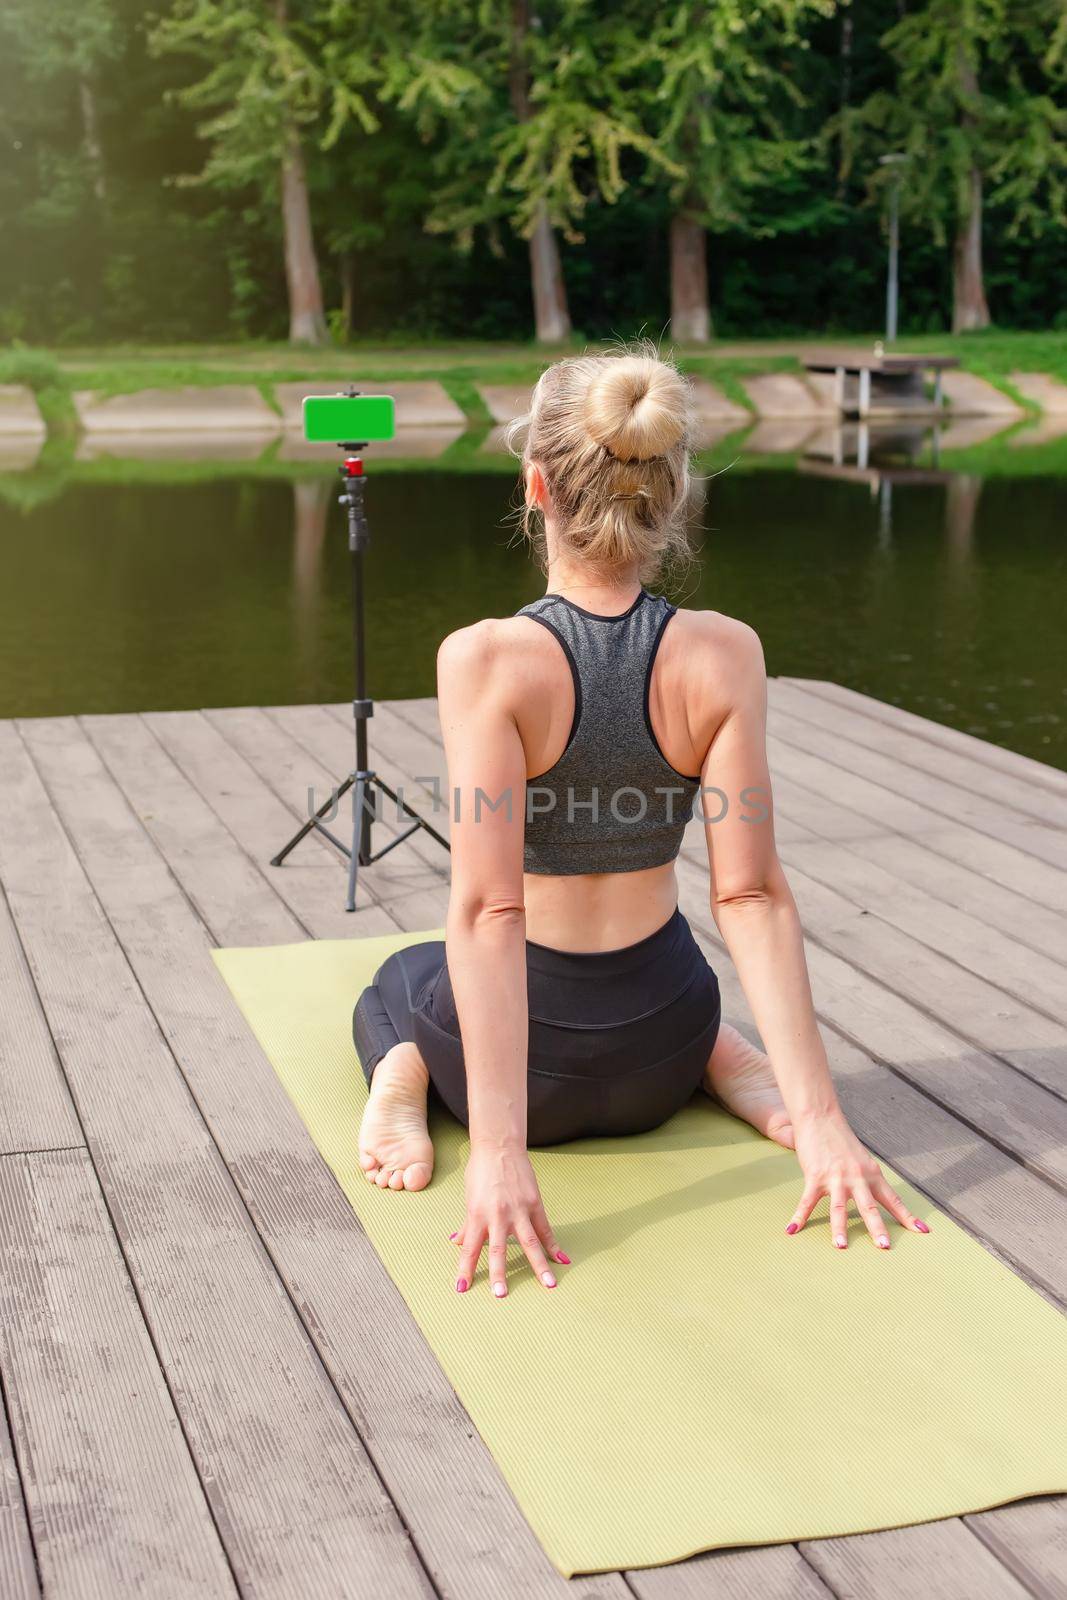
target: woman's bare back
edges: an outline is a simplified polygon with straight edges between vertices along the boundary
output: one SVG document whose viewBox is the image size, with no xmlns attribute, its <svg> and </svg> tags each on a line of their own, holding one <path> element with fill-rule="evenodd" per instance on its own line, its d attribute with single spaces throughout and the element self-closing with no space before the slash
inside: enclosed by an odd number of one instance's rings
<svg viewBox="0 0 1067 1600">
<path fill-rule="evenodd" d="M 715 611 L 678 610 L 667 626 L 655 658 L 649 692 L 649 716 L 657 742 L 669 763 L 682 773 L 703 772 L 714 735 L 729 711 L 739 665 L 738 638 L 752 633 L 747 626 Z M 577 951 L 615 949 L 641 940 L 666 923 L 679 899 L 675 862 L 639 871 L 567 875 L 524 874 L 527 938 L 536 943 Z M 557 763 L 567 743 L 573 721 L 575 688 L 564 652 L 548 631 L 527 617 L 518 616 L 473 625 L 494 631 L 494 661 L 508 679 L 507 693 L 525 753 L 527 779 L 531 781 Z"/>
</svg>

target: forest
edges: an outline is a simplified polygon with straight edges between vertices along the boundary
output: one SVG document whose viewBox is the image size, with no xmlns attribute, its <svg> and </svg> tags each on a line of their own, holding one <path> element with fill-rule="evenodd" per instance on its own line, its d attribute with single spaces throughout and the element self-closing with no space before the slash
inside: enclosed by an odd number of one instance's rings
<svg viewBox="0 0 1067 1600">
<path fill-rule="evenodd" d="M 1067 6 L 1060 0 L 504 0 L 181 0 L 152 9 L 128 0 L 4 0 L 0 22 L 0 341 L 58 345 L 284 338 L 300 343 L 599 337 L 642 330 L 696 346 L 716 336 L 869 331 L 881 325 L 888 213 L 900 212 L 902 331 L 1067 328 Z"/>
</svg>

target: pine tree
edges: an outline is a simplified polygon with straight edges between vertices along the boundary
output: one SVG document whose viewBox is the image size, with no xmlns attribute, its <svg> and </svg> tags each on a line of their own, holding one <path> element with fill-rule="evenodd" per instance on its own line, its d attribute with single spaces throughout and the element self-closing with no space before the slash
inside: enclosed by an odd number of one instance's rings
<svg viewBox="0 0 1067 1600">
<path fill-rule="evenodd" d="M 229 191 L 252 190 L 280 213 L 292 343 L 324 344 L 328 338 L 308 190 L 307 144 L 329 145 L 351 117 L 370 133 L 378 125 L 366 91 L 378 69 L 351 37 L 351 17 L 337 0 L 179 0 L 152 36 L 155 50 L 183 52 L 208 63 L 204 75 L 179 93 L 180 102 L 202 116 L 198 130 L 210 149 L 203 170 L 191 180 Z"/>
<path fill-rule="evenodd" d="M 1067 217 L 1067 108 L 1063 96 L 1067 42 L 1067 14 L 1060 0 L 931 0 L 888 30 L 882 42 L 896 70 L 894 88 L 878 91 L 849 114 L 854 149 L 872 164 L 871 193 L 900 178 L 901 214 L 932 230 L 939 241 L 952 240 L 953 291 L 952 326 L 955 332 L 984 328 L 990 321 L 983 265 L 983 213 L 986 205 L 1003 207 L 1010 233 L 1063 225 Z M 876 167 L 877 155 L 897 152 L 905 158 L 896 174 Z"/>
<path fill-rule="evenodd" d="M 707 233 L 738 229 L 758 235 L 774 232 L 774 226 L 760 210 L 766 192 L 794 176 L 812 158 L 813 140 L 797 126 L 797 112 L 804 104 L 802 72 L 807 46 L 804 29 L 814 17 L 832 15 L 836 0 L 683 0 L 649 14 L 643 7 L 633 11 L 628 42 L 619 39 L 619 68 L 643 105 L 642 124 L 661 157 L 655 180 L 666 183 L 670 202 L 671 328 L 676 339 L 701 343 L 710 337 L 712 325 L 708 294 Z"/>
<path fill-rule="evenodd" d="M 451 233 L 466 248 L 480 227 L 494 240 L 506 225 L 528 241 L 536 338 L 549 343 L 567 338 L 571 326 L 558 243 L 560 234 L 571 243 L 581 242 L 580 219 L 590 202 L 618 200 L 625 187 L 620 163 L 624 150 L 638 151 L 652 164 L 666 164 L 610 70 L 615 34 L 592 0 L 510 0 L 506 7 L 487 0 L 439 0 L 422 8 L 423 31 L 406 61 L 397 63 L 391 90 L 400 106 L 414 115 L 426 139 L 435 142 L 441 195 L 427 220 L 430 230 Z"/>
</svg>

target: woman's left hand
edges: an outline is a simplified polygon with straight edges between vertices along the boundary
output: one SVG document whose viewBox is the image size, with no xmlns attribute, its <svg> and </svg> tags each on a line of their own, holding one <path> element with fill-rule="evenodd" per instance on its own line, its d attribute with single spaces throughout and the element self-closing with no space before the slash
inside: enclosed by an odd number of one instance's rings
<svg viewBox="0 0 1067 1600">
<path fill-rule="evenodd" d="M 876 1159 L 857 1138 L 842 1113 L 835 1110 L 794 1128 L 796 1151 L 805 1178 L 802 1198 L 786 1231 L 793 1234 L 801 1229 L 822 1196 L 829 1195 L 831 1235 L 835 1247 L 847 1247 L 849 1199 L 853 1200 L 876 1245 L 888 1250 L 890 1242 L 881 1207 L 890 1212 L 906 1229 L 928 1234 L 927 1224 L 914 1216 L 886 1180 Z"/>
</svg>

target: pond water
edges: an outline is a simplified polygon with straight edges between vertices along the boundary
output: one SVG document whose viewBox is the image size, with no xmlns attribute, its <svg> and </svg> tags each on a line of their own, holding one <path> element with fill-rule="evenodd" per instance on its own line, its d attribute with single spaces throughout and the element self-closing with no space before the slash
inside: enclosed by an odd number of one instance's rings
<svg viewBox="0 0 1067 1600">
<path fill-rule="evenodd" d="M 727 454 L 707 482 L 698 562 L 675 599 L 741 616 L 761 632 L 770 673 L 832 679 L 1067 769 L 1067 547 L 1064 539 L 1067 478 L 1006 449 L 957 471 L 926 457 L 900 468 Z M 329 458 L 323 466 L 92 464 L 50 477 L 43 467 L 0 478 L 0 716 L 40 715 L 349 699 L 351 692 L 348 551 Z M 542 578 L 512 535 L 513 472 L 470 451 L 462 465 L 391 462 L 368 479 L 367 502 L 373 541 L 367 559 L 369 692 L 378 699 L 432 694 L 436 645 L 447 631 L 483 615 L 506 615 L 545 589 Z"/>
</svg>

